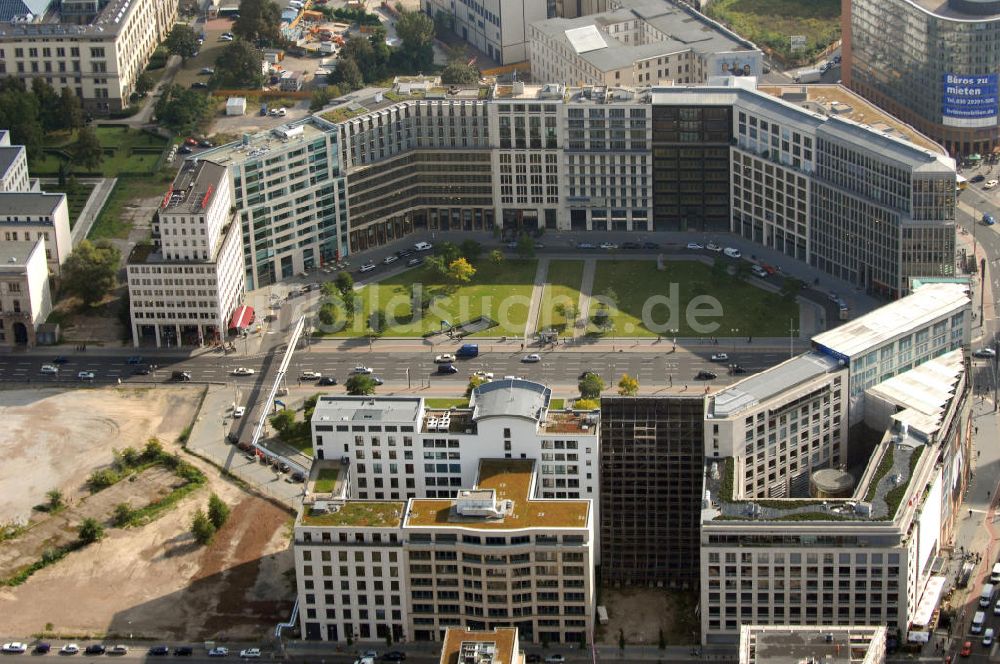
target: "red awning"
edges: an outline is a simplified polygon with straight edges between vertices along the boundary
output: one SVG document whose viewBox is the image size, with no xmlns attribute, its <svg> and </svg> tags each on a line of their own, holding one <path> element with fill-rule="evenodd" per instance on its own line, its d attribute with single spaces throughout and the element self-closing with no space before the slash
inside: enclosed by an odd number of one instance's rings
<svg viewBox="0 0 1000 664">
<path fill-rule="evenodd" d="M 252 307 L 246 306 L 239 306 L 234 312 L 231 319 L 229 329 L 242 330 L 248 327 L 254 321 L 254 311 Z"/>
</svg>

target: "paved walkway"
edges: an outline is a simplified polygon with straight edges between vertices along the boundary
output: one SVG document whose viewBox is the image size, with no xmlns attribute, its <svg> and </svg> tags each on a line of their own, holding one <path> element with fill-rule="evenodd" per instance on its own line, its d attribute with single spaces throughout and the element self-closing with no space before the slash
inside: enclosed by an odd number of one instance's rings
<svg viewBox="0 0 1000 664">
<path fill-rule="evenodd" d="M 578 310 L 578 320 L 573 329 L 573 338 L 576 339 L 585 335 L 590 315 L 589 312 L 597 264 L 595 260 L 591 259 L 586 259 L 584 263 L 579 299 Z"/>
<path fill-rule="evenodd" d="M 547 277 L 550 260 L 547 256 L 538 259 L 535 277 L 523 339 L 526 344 L 534 339 L 536 330 L 538 330 L 538 319 L 540 315 L 542 298 L 547 281 Z"/>
</svg>

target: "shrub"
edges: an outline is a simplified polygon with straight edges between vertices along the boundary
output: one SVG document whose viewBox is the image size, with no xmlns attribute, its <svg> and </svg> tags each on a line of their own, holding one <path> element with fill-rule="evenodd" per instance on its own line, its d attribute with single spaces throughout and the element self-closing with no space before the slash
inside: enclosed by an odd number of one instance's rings
<svg viewBox="0 0 1000 664">
<path fill-rule="evenodd" d="M 95 518 L 86 518 L 81 524 L 79 528 L 79 540 L 86 544 L 96 542 L 103 538 L 105 533 L 104 528 Z"/>
<path fill-rule="evenodd" d="M 121 478 L 120 474 L 111 468 L 105 468 L 93 472 L 86 482 L 90 491 L 95 493 L 104 489 L 118 482 Z"/>
<path fill-rule="evenodd" d="M 216 528 L 203 510 L 198 509 L 193 518 L 191 530 L 193 536 L 198 543 L 204 545 L 210 543 L 214 536 Z"/>
<path fill-rule="evenodd" d="M 208 518 L 216 530 L 221 529 L 227 520 L 230 514 L 230 508 L 220 499 L 218 495 L 213 493 L 210 497 L 208 504 Z"/>
</svg>

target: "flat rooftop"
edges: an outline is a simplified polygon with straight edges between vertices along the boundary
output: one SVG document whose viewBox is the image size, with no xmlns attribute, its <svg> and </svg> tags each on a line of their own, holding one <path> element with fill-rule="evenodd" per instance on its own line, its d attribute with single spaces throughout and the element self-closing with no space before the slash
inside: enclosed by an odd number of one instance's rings
<svg viewBox="0 0 1000 664">
<path fill-rule="evenodd" d="M 869 127 L 874 131 L 903 139 L 928 150 L 942 154 L 946 153 L 940 145 L 890 114 L 874 105 L 842 85 L 836 84 L 811 84 L 809 85 L 759 85 L 758 90 L 786 101 L 832 117 L 845 118 Z"/>
<path fill-rule="evenodd" d="M 838 369 L 841 365 L 835 358 L 815 352 L 810 352 L 795 357 L 769 369 L 746 378 L 717 393 L 711 398 L 708 413 L 708 418 L 726 418 L 781 394 L 798 385 Z"/>
<path fill-rule="evenodd" d="M 484 654 L 482 659 L 473 660 L 475 664 L 486 662 L 490 664 L 515 664 L 520 661 L 516 628 L 497 628 L 493 631 L 481 630 L 472 630 L 454 627 L 449 627 L 442 646 L 440 664 L 467 664 L 467 660 L 459 656 L 477 651 Z M 491 650 L 493 654 L 492 658 L 487 660 L 484 655 Z M 493 650 L 488 648 L 488 644 L 494 644 Z"/>
<path fill-rule="evenodd" d="M 897 337 L 924 326 L 932 321 L 957 312 L 971 303 L 967 287 L 961 284 L 949 283 L 931 283 L 923 286 L 911 294 L 865 315 L 812 338 L 813 348 L 822 347 L 850 358 L 868 352 Z"/>
<path fill-rule="evenodd" d="M 324 136 L 334 129 L 322 121 L 311 116 L 301 120 L 253 134 L 244 134 L 242 139 L 206 150 L 191 159 L 207 160 L 226 167 L 264 156 L 273 151 L 286 151 L 297 145 L 308 142 Z M 249 108 L 247 112 L 256 111 Z"/>
<path fill-rule="evenodd" d="M 23 192 L 0 192 L 0 224 L 9 217 L 22 222 L 24 217 L 52 216 L 60 205 L 64 205 L 66 200 L 65 193 Z"/>
<path fill-rule="evenodd" d="M 110 0 L 89 23 L 81 24 L 73 22 L 63 22 L 58 12 L 48 12 L 45 22 L 19 23 L 7 23 L 0 25 L 0 39 L 6 36 L 40 36 L 63 37 L 76 35 L 95 36 L 114 38 L 125 23 L 128 15 L 142 0 Z M 15 5 L 33 6 L 37 9 L 46 4 L 57 6 L 55 2 L 48 3 L 37 0 L 14 0 Z M 6 12 L 0 10 L 0 15 Z M 10 13 L 17 13 L 16 9 Z M 1 5 L 8 0 L 4 0 Z"/>
<path fill-rule="evenodd" d="M 3 175 L 7 173 L 18 158 L 19 155 L 25 151 L 25 146 L 17 145 L 15 146 L 0 146 L 0 175 Z"/>
<path fill-rule="evenodd" d="M 182 165 L 161 203 L 161 211 L 173 214 L 194 214 L 203 213 L 209 206 L 214 195 L 223 187 L 227 187 L 227 168 L 211 162 L 198 160 L 187 160 Z"/>
<path fill-rule="evenodd" d="M 416 424 L 421 404 L 421 397 L 385 397 L 371 396 L 363 397 L 341 396 L 321 396 L 317 402 L 314 412 L 312 422 L 333 423 L 370 424 L 409 422 Z"/>
<path fill-rule="evenodd" d="M 531 498 L 534 482 L 534 461 L 517 459 L 481 459 L 479 466 L 479 476 L 475 489 L 491 489 L 495 491 L 497 502 L 513 501 L 512 511 L 499 518 L 461 516 L 456 512 L 454 499 L 411 499 L 404 527 L 450 526 L 462 528 L 490 530 L 511 530 L 531 528 L 585 528 L 588 522 L 590 503 L 584 500 L 536 500 Z"/>
<path fill-rule="evenodd" d="M 470 400 L 470 407 L 473 412 L 473 419 L 478 420 L 493 417 L 514 417 L 538 422 L 543 419 L 551 398 L 551 389 L 537 382 L 519 379 L 501 379 L 484 383 L 473 390 Z"/>
<path fill-rule="evenodd" d="M 37 237 L 34 241 L 22 242 L 23 241 L 14 242 L 0 241 L 0 273 L 11 274 L 22 274 L 25 272 L 26 264 L 39 243 L 45 241 Z"/>
<path fill-rule="evenodd" d="M 939 431 L 965 370 L 963 350 L 951 351 L 924 363 L 902 374 L 890 378 L 867 390 L 868 394 L 896 404 L 901 410 L 892 417 L 908 429 L 918 431 L 928 438 Z"/>
<path fill-rule="evenodd" d="M 401 526 L 406 503 L 399 501 L 362 501 L 348 500 L 343 502 L 329 503 L 329 509 L 325 509 L 321 503 L 303 506 L 299 522 L 302 526 L 323 527 L 354 527 L 397 528 Z"/>
</svg>

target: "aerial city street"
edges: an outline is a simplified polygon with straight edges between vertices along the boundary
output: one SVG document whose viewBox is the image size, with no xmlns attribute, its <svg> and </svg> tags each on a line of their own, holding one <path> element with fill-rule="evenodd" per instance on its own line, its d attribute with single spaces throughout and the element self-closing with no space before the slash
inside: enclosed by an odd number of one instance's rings
<svg viewBox="0 0 1000 664">
<path fill-rule="evenodd" d="M 0 651 L 4 657 L 202 662 L 261 659 L 308 664 L 495 664 L 713 661 L 774 664 L 995 661 L 1000 659 L 1000 324 L 1000 0 L 779 0 L 747 4 L 730 0 L 462 0 L 8 0 L 0 3 L 0 554 Z"/>
</svg>

